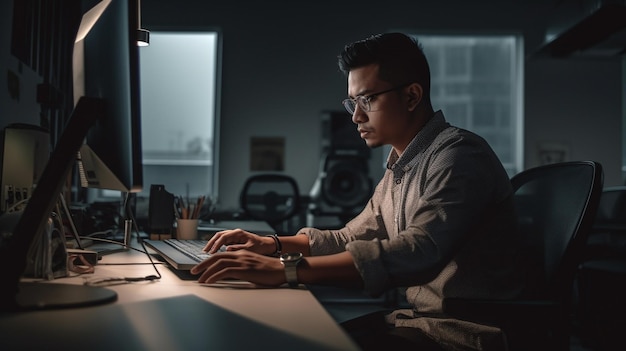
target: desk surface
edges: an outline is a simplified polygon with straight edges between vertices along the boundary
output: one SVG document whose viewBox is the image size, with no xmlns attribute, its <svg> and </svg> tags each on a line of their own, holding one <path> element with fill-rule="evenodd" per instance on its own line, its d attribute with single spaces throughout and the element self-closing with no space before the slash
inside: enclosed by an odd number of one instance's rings
<svg viewBox="0 0 626 351">
<path fill-rule="evenodd" d="M 244 349 L 251 345 L 258 350 L 281 348 L 281 346 L 297 345 L 299 350 L 357 350 L 357 347 L 307 289 L 271 288 L 253 288 L 246 283 L 212 286 L 202 285 L 192 280 L 181 280 L 162 263 L 157 266 L 163 278 L 159 281 L 122 284 L 107 287 L 117 292 L 119 298 L 115 303 L 101 306 L 72 309 L 21 313 L 0 316 L 0 333 L 3 344 L 25 348 L 42 346 L 46 349 L 55 349 L 55 345 L 71 349 L 79 349 L 87 343 L 91 349 L 126 349 L 130 346 L 148 350 L 165 348 L 171 350 L 205 349 L 232 350 Z M 83 284 L 84 278 L 139 277 L 156 274 L 145 254 L 134 251 L 127 251 L 104 256 L 94 273 L 77 277 L 58 279 L 50 283 L 60 283 Z"/>
</svg>

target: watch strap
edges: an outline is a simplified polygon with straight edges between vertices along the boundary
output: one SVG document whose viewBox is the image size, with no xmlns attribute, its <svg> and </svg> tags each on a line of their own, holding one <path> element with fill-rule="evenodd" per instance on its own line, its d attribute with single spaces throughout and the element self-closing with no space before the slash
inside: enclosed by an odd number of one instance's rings
<svg viewBox="0 0 626 351">
<path fill-rule="evenodd" d="M 280 256 L 280 260 L 284 267 L 286 281 L 291 288 L 297 287 L 299 283 L 297 273 L 297 267 L 301 261 L 302 261 L 303 257 L 302 253 L 285 253 Z"/>
<path fill-rule="evenodd" d="M 297 267 L 299 261 L 295 262 L 285 262 L 284 264 L 286 280 L 289 286 L 289 287 L 294 288 L 298 286 Z"/>
</svg>

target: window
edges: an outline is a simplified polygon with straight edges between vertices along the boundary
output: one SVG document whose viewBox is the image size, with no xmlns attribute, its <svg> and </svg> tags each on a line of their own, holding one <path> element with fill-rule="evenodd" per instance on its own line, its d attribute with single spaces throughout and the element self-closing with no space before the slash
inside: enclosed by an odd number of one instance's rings
<svg viewBox="0 0 626 351">
<path fill-rule="evenodd" d="M 177 195 L 187 195 L 195 197 L 202 195 L 217 196 L 217 167 L 216 162 L 218 141 L 216 135 L 219 119 L 217 114 L 218 54 L 218 32 L 159 32 L 151 31 L 150 46 L 141 48 L 140 53 L 141 75 L 142 140 L 144 171 L 144 189 L 141 195 L 148 197 L 151 184 L 163 184 L 168 191 Z"/>
<path fill-rule="evenodd" d="M 522 171 L 523 163 L 523 51 L 521 38 L 513 35 L 476 36 L 444 35 L 414 35 L 422 44 L 431 68 L 431 96 L 435 110 L 441 109 L 451 124 L 472 131 L 486 139 L 500 159 L 510 176 Z"/>
</svg>

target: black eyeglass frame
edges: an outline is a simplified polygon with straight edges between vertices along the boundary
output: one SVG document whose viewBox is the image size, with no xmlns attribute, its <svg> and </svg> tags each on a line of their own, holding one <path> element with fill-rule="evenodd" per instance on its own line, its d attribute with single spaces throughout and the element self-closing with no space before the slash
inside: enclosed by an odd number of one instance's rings
<svg viewBox="0 0 626 351">
<path fill-rule="evenodd" d="M 354 98 L 348 98 L 343 100 L 342 104 L 347 111 L 352 115 L 355 113 L 357 104 L 365 112 L 371 112 L 371 100 L 381 95 L 404 88 L 413 83 L 409 83 L 398 86 L 382 91 L 371 94 L 365 95 L 359 95 Z"/>
</svg>

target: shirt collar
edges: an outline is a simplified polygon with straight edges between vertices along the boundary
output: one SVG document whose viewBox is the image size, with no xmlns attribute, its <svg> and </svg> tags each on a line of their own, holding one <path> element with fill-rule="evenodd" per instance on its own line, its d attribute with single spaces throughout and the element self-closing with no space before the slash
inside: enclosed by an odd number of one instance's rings
<svg viewBox="0 0 626 351">
<path fill-rule="evenodd" d="M 421 152 L 430 145 L 439 133 L 451 125 L 447 122 L 442 111 L 438 110 L 433 116 L 422 128 L 415 136 L 400 157 L 393 148 L 392 148 L 387 160 L 387 169 L 392 169 L 400 167 L 404 168 L 409 165 L 410 162 L 414 160 L 416 155 Z"/>
</svg>

